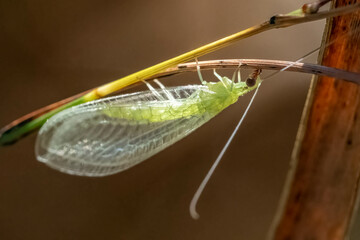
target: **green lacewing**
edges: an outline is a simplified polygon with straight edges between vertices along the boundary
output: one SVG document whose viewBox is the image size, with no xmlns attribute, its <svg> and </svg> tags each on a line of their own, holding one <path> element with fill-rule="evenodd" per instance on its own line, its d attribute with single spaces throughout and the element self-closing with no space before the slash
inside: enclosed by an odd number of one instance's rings
<svg viewBox="0 0 360 240">
<path fill-rule="evenodd" d="M 257 88 L 262 80 L 258 76 L 254 79 L 249 78 L 246 82 L 241 82 L 239 77 L 235 82 L 235 73 L 232 79 L 218 75 L 214 69 L 214 74 L 220 80 L 216 82 L 207 82 L 202 79 L 200 71 L 198 71 L 202 84 L 166 88 L 158 81 L 159 89 L 155 89 L 147 83 L 150 90 L 116 96 L 102 99 L 79 105 L 65 110 L 50 118 L 39 131 L 36 143 L 36 155 L 38 160 L 57 170 L 71 174 L 86 176 L 104 176 L 123 171 L 141 162 L 183 138 L 218 114 L 227 107 L 236 102 L 239 97 Z"/>
</svg>

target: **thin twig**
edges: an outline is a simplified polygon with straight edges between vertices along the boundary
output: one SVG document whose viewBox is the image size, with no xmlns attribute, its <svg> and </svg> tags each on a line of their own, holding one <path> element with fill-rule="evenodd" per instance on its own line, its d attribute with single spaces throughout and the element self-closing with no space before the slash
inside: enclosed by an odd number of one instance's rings
<svg viewBox="0 0 360 240">
<path fill-rule="evenodd" d="M 320 0 L 310 3 L 304 4 L 302 8 L 303 12 L 307 14 L 312 14 L 318 12 L 319 9 L 324 5 L 329 2 L 331 1 L 329 0 Z"/>
<path fill-rule="evenodd" d="M 329 10 L 330 11 L 324 11 L 313 14 L 304 14 L 304 16 L 300 16 L 284 15 L 281 14 L 273 16 L 270 20 L 270 23 L 276 25 L 276 28 L 288 27 L 289 26 L 295 24 L 303 23 L 311 21 L 314 21 L 322 19 L 327 18 L 338 16 L 353 12 L 359 9 L 360 7 L 360 3 L 355 3 L 357 4 L 352 4 L 347 6 Z"/>
<path fill-rule="evenodd" d="M 281 70 L 288 66 L 292 66 L 285 69 L 285 71 L 300 72 L 304 73 L 321 75 L 338 78 L 355 83 L 360 84 L 360 73 L 349 72 L 339 69 L 314 64 L 275 60 L 253 59 L 227 59 L 223 60 L 215 60 L 184 63 L 172 68 L 169 68 L 162 72 L 144 80 L 151 80 L 157 78 L 164 78 L 169 76 L 186 72 L 193 72 L 197 70 L 196 67 L 198 64 L 202 70 L 217 69 L 225 69 L 242 68 L 270 70 Z M 89 91 L 76 95 L 52 104 L 32 112 L 17 119 L 4 127 L 0 131 L 0 136 L 4 133 L 16 127 L 20 127 L 29 122 L 41 116 L 54 109 L 58 108 L 71 101 L 89 92 Z M 125 89 L 127 89 L 136 85 L 132 85 Z"/>
<path fill-rule="evenodd" d="M 198 62 L 198 64 L 202 70 L 214 69 L 223 68 L 248 68 L 252 69 L 275 70 L 281 70 L 288 66 L 292 66 L 285 69 L 285 71 L 298 72 L 326 76 L 343 79 L 343 80 L 352 82 L 360 84 L 360 73 L 350 72 L 335 68 L 328 67 L 315 64 L 296 62 L 276 60 L 254 59 L 228 59 L 224 60 L 218 60 L 202 61 Z M 176 67 L 168 69 L 148 79 L 152 79 L 165 77 L 185 72 L 189 72 L 196 71 L 197 62 L 190 62 L 186 63 L 180 64 Z"/>
</svg>

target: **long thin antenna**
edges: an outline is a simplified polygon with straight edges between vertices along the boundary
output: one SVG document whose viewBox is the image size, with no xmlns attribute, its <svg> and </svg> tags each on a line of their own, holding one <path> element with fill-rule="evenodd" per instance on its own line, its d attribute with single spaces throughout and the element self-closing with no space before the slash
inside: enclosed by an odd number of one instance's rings
<svg viewBox="0 0 360 240">
<path fill-rule="evenodd" d="M 286 70 L 291 67 L 297 63 L 301 62 L 308 57 L 319 50 L 320 50 L 320 47 L 317 48 L 309 52 L 291 64 L 290 64 L 287 66 L 263 78 L 264 80 L 269 78 L 279 73 L 280 72 L 282 72 Z"/>
<path fill-rule="evenodd" d="M 190 214 L 193 219 L 199 219 L 199 215 L 196 210 L 196 206 L 198 201 L 200 197 L 210 178 L 214 172 L 216 168 L 226 151 L 233 139 L 246 116 L 248 111 L 254 100 L 257 94 L 261 84 L 261 82 L 260 82 L 247 107 L 245 111 L 233 132 L 215 161 L 204 179 L 198 188 L 191 201 L 189 211 L 190 209 Z"/>
<path fill-rule="evenodd" d="M 320 50 L 321 47 L 319 47 L 315 49 L 302 56 L 302 57 L 298 59 L 294 62 L 283 68 L 262 78 L 264 80 L 274 76 L 275 75 L 279 73 L 284 71 L 293 66 L 297 63 L 301 62 L 308 57 L 314 53 Z M 351 35 L 360 30 L 358 29 L 351 31 L 347 31 L 347 32 L 339 36 L 331 41 L 324 46 L 327 47 L 328 47 L 333 44 L 341 38 L 346 36 L 347 35 Z M 320 0 L 319 2 L 321 2 Z"/>
</svg>

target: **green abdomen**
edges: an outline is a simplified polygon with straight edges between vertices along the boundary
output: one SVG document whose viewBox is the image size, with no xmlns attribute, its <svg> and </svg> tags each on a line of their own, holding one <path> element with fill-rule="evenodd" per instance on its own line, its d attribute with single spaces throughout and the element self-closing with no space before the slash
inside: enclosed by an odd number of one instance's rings
<svg viewBox="0 0 360 240">
<path fill-rule="evenodd" d="M 146 101 L 122 105 L 108 109 L 103 109 L 104 113 L 111 117 L 137 121 L 154 122 L 158 122 L 182 118 L 188 118 L 195 115 L 201 115 L 207 113 L 215 115 L 234 102 L 230 98 L 229 96 L 219 96 L 219 94 L 213 92 L 198 90 L 188 97 L 179 99 L 160 101 L 161 100 L 151 101 Z"/>
</svg>

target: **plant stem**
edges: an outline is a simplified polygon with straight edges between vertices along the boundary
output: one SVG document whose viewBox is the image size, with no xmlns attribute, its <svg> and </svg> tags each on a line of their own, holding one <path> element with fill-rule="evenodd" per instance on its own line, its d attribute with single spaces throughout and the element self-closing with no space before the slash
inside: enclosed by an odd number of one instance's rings
<svg viewBox="0 0 360 240">
<path fill-rule="evenodd" d="M 22 122 L 10 128 L 6 127 L 0 130 L 0 146 L 13 143 L 24 135 L 25 135 L 41 127 L 46 120 L 63 109 L 100 98 L 106 96 L 123 88 L 148 78 L 161 72 L 168 68 L 176 66 L 178 64 L 183 63 L 232 44 L 237 41 L 260 33 L 269 30 L 276 28 L 283 28 L 302 23 L 314 21 L 329 17 L 337 16 L 351 12 L 356 11 L 360 9 L 360 4 L 353 4 L 345 7 L 327 11 L 311 14 L 305 14 L 301 11 L 294 11 L 289 15 L 277 15 L 271 18 L 270 20 L 258 25 L 249 28 L 201 47 L 160 63 L 122 78 L 94 89 L 85 95 L 70 102 L 64 105 L 62 105 L 60 109 L 56 109 L 45 114 L 40 117 L 30 121 Z"/>
</svg>

